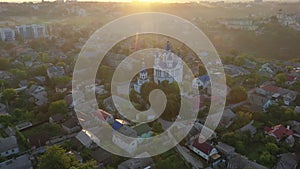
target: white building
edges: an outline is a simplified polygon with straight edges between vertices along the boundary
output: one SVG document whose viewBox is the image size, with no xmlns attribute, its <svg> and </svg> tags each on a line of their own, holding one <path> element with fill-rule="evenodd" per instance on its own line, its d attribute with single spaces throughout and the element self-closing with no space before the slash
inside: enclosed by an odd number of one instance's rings
<svg viewBox="0 0 300 169">
<path fill-rule="evenodd" d="M 18 34 L 24 38 L 24 39 L 39 38 L 48 36 L 46 34 L 46 27 L 45 25 L 41 25 L 34 24 L 30 25 L 24 25 L 18 26 L 16 27 Z"/>
<path fill-rule="evenodd" d="M 142 69 L 139 75 L 138 80 L 134 85 L 134 89 L 137 93 L 141 93 L 141 88 L 143 84 L 148 83 L 149 83 L 150 79 L 149 81 L 147 70 L 145 68 L 145 64 L 143 61 L 142 65 Z"/>
<path fill-rule="evenodd" d="M 180 83 L 182 82 L 183 74 L 183 66 L 181 58 L 180 60 L 181 55 L 179 50 L 176 58 L 176 56 L 171 50 L 169 42 L 167 42 L 166 48 L 164 52 L 156 55 L 154 65 L 154 82 L 158 84 L 166 80 L 167 81 L 170 83 L 171 83 L 175 80 L 176 82 Z"/>
<path fill-rule="evenodd" d="M 2 41 L 14 41 L 15 39 L 15 31 L 13 29 L 7 28 L 0 28 L 0 36 Z"/>
</svg>

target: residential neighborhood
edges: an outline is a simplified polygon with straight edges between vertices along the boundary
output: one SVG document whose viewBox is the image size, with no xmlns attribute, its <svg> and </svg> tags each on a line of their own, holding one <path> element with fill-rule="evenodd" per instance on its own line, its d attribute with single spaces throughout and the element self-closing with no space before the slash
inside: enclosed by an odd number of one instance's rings
<svg viewBox="0 0 300 169">
<path fill-rule="evenodd" d="M 8 3 L 0 1 L 0 165 L 0 169 L 113 169 L 148 169 L 152 168 L 165 169 L 250 169 L 295 169 L 300 167 L 300 31 L 300 3 L 268 2 L 187 2 L 182 3 L 136 2 L 83 2 L 58 0 L 54 2 L 41 1 L 41 2 Z M 169 13 L 187 20 L 203 31 L 216 50 L 221 60 L 216 63 L 203 64 L 212 54 L 204 49 L 198 54 L 178 39 L 163 35 L 137 33 L 116 43 L 106 54 L 95 73 L 95 85 L 86 85 L 85 77 L 78 83 L 82 85 L 75 89 L 73 76 L 77 61 L 83 50 L 88 49 L 85 45 L 99 28 L 123 16 L 148 11 Z M 139 70 L 128 83 L 117 79 L 117 85 L 112 85 L 114 73 L 125 59 L 126 68 Z M 164 110 L 158 115 L 154 111 L 150 100 L 153 89 L 165 94 L 166 102 Z M 76 106 L 79 102 L 88 103 L 88 95 L 78 90 L 92 92 L 97 101 L 92 103 L 97 109 L 90 112 L 82 112 Z M 219 98 L 214 96 L 215 92 L 226 95 L 225 106 L 220 113 L 209 114 L 213 102 L 217 102 Z M 117 99 L 124 101 L 127 95 L 134 108 L 140 112 L 128 118 L 121 102 L 115 103 Z M 174 139 L 179 142 L 163 153 L 151 155 L 147 151 L 139 152 L 141 147 L 157 149 L 173 144 Z M 215 83 L 210 75 L 222 76 L 210 65 L 216 65 L 224 70 L 226 83 Z M 161 49 L 156 53 L 136 59 L 130 56 L 148 48 Z M 194 121 L 178 113 L 186 104 L 190 113 L 197 110 Z M 102 128 L 109 129 L 114 133 L 110 135 L 92 133 Z M 149 142 L 149 138 L 155 138 L 164 133 L 168 133 L 163 139 Z M 206 140 L 200 133 L 207 130 L 212 134 Z M 189 77 L 185 66 L 189 67 L 194 77 Z M 208 121 L 215 121 L 217 128 L 213 129 L 214 124 L 208 125 Z M 128 156 L 121 156 L 115 153 L 121 151 Z M 112 90 L 116 90 L 121 96 L 114 95 Z M 122 77 L 130 71 L 122 70 Z M 161 98 L 153 96 L 162 105 Z M 185 121 L 178 125 L 177 119 Z M 186 126 L 192 127 L 186 132 Z M 116 151 L 110 152 L 111 146 Z M 151 65 L 151 70 L 145 65 Z M 193 93 L 185 91 L 198 91 Z"/>
</svg>

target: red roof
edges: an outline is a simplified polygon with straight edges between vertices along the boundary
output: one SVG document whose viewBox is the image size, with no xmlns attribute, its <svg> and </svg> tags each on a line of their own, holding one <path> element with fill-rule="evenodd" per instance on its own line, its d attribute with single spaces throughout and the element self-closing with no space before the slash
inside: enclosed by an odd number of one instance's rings
<svg viewBox="0 0 300 169">
<path fill-rule="evenodd" d="M 268 85 L 261 87 L 263 90 L 270 92 L 276 92 L 280 89 L 276 86 L 272 85 Z"/>
<path fill-rule="evenodd" d="M 283 125 L 280 124 L 280 125 L 273 126 L 272 128 L 266 127 L 265 126 L 264 131 L 268 134 L 273 134 L 277 139 L 281 139 L 286 136 L 289 136 L 294 134 L 295 133 L 291 130 L 286 129 Z"/>
<path fill-rule="evenodd" d="M 105 110 L 99 109 L 98 110 L 98 111 L 93 114 L 98 117 L 100 119 L 104 121 L 106 121 L 106 120 L 109 116 L 113 116 L 109 113 L 104 111 Z"/>
<path fill-rule="evenodd" d="M 204 143 L 200 143 L 198 139 L 199 138 L 195 139 L 195 140 L 192 146 L 196 148 L 207 155 L 211 154 L 210 153 L 213 149 L 213 147 L 209 144 L 205 142 Z"/>
<path fill-rule="evenodd" d="M 287 80 L 290 81 L 294 81 L 295 80 L 295 76 L 287 75 L 286 76 Z"/>
</svg>

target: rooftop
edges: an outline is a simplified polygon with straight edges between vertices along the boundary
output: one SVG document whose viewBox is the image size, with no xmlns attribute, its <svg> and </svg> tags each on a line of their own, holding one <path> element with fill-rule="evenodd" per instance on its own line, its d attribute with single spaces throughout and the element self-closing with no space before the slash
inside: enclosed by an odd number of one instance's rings
<svg viewBox="0 0 300 169">
<path fill-rule="evenodd" d="M 11 137 L 1 138 L 0 141 L 0 152 L 7 152 L 5 151 L 10 150 L 18 147 L 17 140 L 15 136 L 9 136 Z"/>
</svg>

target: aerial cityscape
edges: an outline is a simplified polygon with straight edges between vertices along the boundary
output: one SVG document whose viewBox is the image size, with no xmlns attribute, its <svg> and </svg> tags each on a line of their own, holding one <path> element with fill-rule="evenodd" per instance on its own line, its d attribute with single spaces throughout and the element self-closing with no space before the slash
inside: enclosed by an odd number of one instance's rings
<svg viewBox="0 0 300 169">
<path fill-rule="evenodd" d="M 104 2 L 67 0 L 40 1 L 9 0 L 0 2 L 0 169 L 190 169 L 296 169 L 300 167 L 300 1 L 267 1 L 259 0 L 238 2 L 230 1 L 160 1 L 152 0 L 108 1 Z"/>
</svg>

